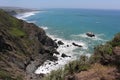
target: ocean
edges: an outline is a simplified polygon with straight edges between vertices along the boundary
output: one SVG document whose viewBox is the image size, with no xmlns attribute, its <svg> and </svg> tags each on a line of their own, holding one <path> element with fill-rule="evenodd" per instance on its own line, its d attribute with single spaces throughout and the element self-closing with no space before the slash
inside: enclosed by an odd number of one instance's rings
<svg viewBox="0 0 120 80">
<path fill-rule="evenodd" d="M 46 9 L 42 11 L 41 11 L 25 13 L 24 14 L 20 14 L 16 16 L 17 18 L 25 20 L 30 23 L 34 23 L 40 27 L 42 27 L 46 32 L 53 40 L 57 40 L 56 42 L 60 40 L 65 44 L 60 46 L 58 46 L 60 47 L 56 50 L 60 52 L 60 55 L 54 55 L 58 57 L 58 61 L 54 62 L 50 61 L 47 61 L 34 72 L 37 74 L 43 73 L 46 74 L 53 70 L 55 70 L 62 67 L 69 62 L 76 59 L 79 59 L 80 55 L 85 55 L 89 57 L 92 53 L 93 55 L 94 47 L 100 44 L 103 44 L 109 40 L 110 40 L 113 38 L 116 33 L 120 32 L 120 11 L 118 10 L 102 10 L 84 9 Z M 85 34 L 88 32 L 93 32 L 95 35 L 95 37 L 89 37 Z M 63 54 L 63 53 L 72 57 L 68 57 L 64 58 L 60 56 Z M 84 47 L 79 47 L 72 45 L 73 42 L 77 44 L 81 45 Z M 69 45 L 69 47 L 66 46 Z M 50 63 L 52 64 L 49 64 Z"/>
</svg>

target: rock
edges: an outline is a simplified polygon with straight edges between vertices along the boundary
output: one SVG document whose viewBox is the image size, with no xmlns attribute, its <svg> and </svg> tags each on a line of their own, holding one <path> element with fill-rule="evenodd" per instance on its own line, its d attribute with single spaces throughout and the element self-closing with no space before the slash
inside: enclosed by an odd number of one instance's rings
<svg viewBox="0 0 120 80">
<path fill-rule="evenodd" d="M 59 46 L 60 45 L 64 45 L 64 44 L 62 41 L 58 41 Z"/>
<path fill-rule="evenodd" d="M 69 47 L 69 45 L 66 46 Z"/>
<path fill-rule="evenodd" d="M 12 47 L 8 44 L 7 45 L 7 41 L 6 43 L 2 35 L 0 35 L 0 52 L 7 51 L 5 50 L 12 51 Z"/>
<path fill-rule="evenodd" d="M 95 37 L 95 34 L 91 32 L 87 32 L 86 35 L 89 37 Z"/>
<path fill-rule="evenodd" d="M 63 53 L 63 54 L 60 56 L 64 58 L 69 56 L 67 56 L 67 55 Z"/>
<path fill-rule="evenodd" d="M 54 41 L 57 41 L 57 39 L 54 39 Z"/>
<path fill-rule="evenodd" d="M 56 56 L 49 56 L 48 60 L 49 59 L 51 61 L 57 61 L 58 59 L 58 57 Z"/>
<path fill-rule="evenodd" d="M 54 63 L 54 65 L 57 65 L 59 63 Z"/>
<path fill-rule="evenodd" d="M 49 66 L 51 63 L 52 62 L 49 62 Z"/>
<path fill-rule="evenodd" d="M 45 47 L 45 52 L 49 53 L 53 55 L 55 52 L 55 54 L 59 54 L 59 52 L 55 49 L 52 47 Z"/>
<path fill-rule="evenodd" d="M 19 76 L 20 76 L 20 79 L 29 80 L 41 80 L 40 76 L 35 74 L 35 70 L 47 60 L 50 60 L 55 61 L 59 59 L 55 56 L 53 56 L 54 53 L 59 54 L 56 49 L 58 47 L 56 42 L 46 35 L 45 31 L 41 28 L 32 23 L 27 23 L 26 21 L 20 20 L 9 15 L 5 12 L 2 10 L 0 10 L 0 70 L 2 70 L 6 73 L 4 74 L 9 73 L 10 77 L 9 79 L 13 79 L 14 78 L 16 80 L 16 77 Z M 1 75 L 0 78 L 1 80 Z M 4 80 L 3 78 L 2 80 Z M 14 31 L 15 30 L 17 31 Z"/>
<path fill-rule="evenodd" d="M 73 42 L 72 44 L 75 46 L 80 47 L 82 47 L 82 45 L 79 45 Z"/>
</svg>

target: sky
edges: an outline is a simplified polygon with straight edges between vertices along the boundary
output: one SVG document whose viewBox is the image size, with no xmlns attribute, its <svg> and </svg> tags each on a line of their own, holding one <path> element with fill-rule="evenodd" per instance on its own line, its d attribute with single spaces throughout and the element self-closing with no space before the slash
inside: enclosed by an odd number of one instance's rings
<svg viewBox="0 0 120 80">
<path fill-rule="evenodd" d="M 0 0 L 0 6 L 12 6 L 17 7 L 32 8 L 36 8 L 40 9 L 45 8 L 81 8 L 96 9 L 120 9 L 120 0 Z"/>
</svg>

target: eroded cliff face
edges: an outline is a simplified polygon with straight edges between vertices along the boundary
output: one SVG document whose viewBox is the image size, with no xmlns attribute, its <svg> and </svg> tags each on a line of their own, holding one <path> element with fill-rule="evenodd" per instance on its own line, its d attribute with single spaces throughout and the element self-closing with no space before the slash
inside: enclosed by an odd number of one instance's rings
<svg viewBox="0 0 120 80">
<path fill-rule="evenodd" d="M 39 66 L 45 61 L 49 59 L 52 60 L 56 60 L 58 59 L 54 56 L 52 55 L 55 53 L 59 53 L 56 51 L 57 45 L 52 39 L 48 37 L 43 29 L 38 27 L 34 24 L 32 23 L 28 23 L 22 20 L 19 20 L 9 15 L 5 12 L 2 10 L 0 10 L 0 79 L 3 80 L 38 80 L 38 79 L 40 80 L 40 75 L 38 75 L 34 74 L 34 72 L 38 66 Z"/>
</svg>

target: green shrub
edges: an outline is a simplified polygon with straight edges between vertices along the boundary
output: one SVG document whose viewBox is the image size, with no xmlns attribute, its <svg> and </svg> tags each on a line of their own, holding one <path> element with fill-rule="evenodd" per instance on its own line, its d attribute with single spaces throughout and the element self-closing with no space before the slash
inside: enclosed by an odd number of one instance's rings
<svg viewBox="0 0 120 80">
<path fill-rule="evenodd" d="M 63 69 L 59 69 L 55 71 L 53 71 L 42 79 L 45 80 L 65 80 L 65 76 L 70 75 L 68 74 L 73 74 L 77 72 L 84 71 L 88 69 L 89 69 L 90 65 L 88 59 L 89 58 L 85 56 L 81 56 L 79 60 L 77 60 L 73 61 L 68 64 L 65 65 Z"/>
<path fill-rule="evenodd" d="M 59 69 L 55 71 L 53 71 L 49 74 L 42 79 L 44 80 L 64 80 L 65 74 L 63 70 L 64 69 Z"/>
<path fill-rule="evenodd" d="M 11 35 L 15 36 L 16 37 L 21 37 L 26 35 L 24 31 L 16 27 L 12 27 L 10 30 Z"/>
<path fill-rule="evenodd" d="M 120 46 L 120 33 L 117 33 L 113 39 L 113 40 L 109 42 L 113 47 L 118 46 Z"/>
<path fill-rule="evenodd" d="M 106 54 L 111 55 L 112 53 L 112 45 L 111 45 L 108 43 L 104 45 L 100 45 L 96 47 L 95 48 L 95 53 L 102 55 L 101 54 L 103 55 Z"/>
</svg>

